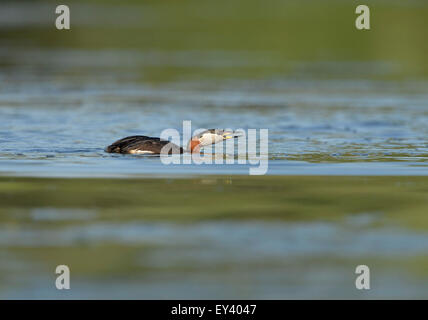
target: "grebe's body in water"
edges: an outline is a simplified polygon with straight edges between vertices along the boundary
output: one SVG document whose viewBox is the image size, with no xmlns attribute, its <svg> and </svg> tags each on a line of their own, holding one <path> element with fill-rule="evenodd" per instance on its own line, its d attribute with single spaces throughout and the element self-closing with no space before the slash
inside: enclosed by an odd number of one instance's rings
<svg viewBox="0 0 428 320">
<path fill-rule="evenodd" d="M 187 152 L 195 153 L 199 152 L 201 147 L 217 143 L 229 139 L 238 137 L 239 135 L 232 131 L 228 131 L 217 129 L 210 129 L 192 137 L 188 144 L 187 149 L 185 149 L 169 141 L 154 137 L 142 136 L 130 136 L 119 140 L 107 147 L 105 151 L 111 153 L 136 154 L 160 154 L 164 147 L 168 154 L 181 154 Z"/>
</svg>

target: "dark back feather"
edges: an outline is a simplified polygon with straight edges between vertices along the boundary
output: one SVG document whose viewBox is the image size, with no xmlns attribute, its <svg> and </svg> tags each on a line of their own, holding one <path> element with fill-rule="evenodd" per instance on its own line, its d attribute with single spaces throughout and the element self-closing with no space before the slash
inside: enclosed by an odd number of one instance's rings
<svg viewBox="0 0 428 320">
<path fill-rule="evenodd" d="M 154 137 L 142 136 L 130 136 L 119 140 L 115 142 L 106 148 L 106 152 L 113 153 L 134 153 L 137 151 L 147 151 L 152 152 L 155 154 L 160 154 L 163 147 L 169 144 L 169 154 L 176 153 L 183 153 L 184 151 L 182 148 L 174 144 L 169 141 Z"/>
</svg>

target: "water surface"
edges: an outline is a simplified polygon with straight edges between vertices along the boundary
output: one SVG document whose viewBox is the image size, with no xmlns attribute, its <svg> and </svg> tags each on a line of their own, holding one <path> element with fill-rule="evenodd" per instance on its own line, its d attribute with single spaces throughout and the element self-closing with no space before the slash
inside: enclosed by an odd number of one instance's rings
<svg viewBox="0 0 428 320">
<path fill-rule="evenodd" d="M 427 298 L 428 188 L 428 45 L 426 37 L 428 10 L 427 1 L 370 1 L 373 28 L 368 32 L 355 30 L 355 1 L 257 1 L 243 0 L 142 2 L 138 1 L 72 1 L 71 8 L 71 31 L 58 31 L 54 27 L 56 1 L 0 2 L 0 298 L 250 298 L 361 298 Z M 163 165 L 157 157 L 107 154 L 103 148 L 119 138 L 136 134 L 158 136 L 167 127 L 182 131 L 183 120 L 191 120 L 193 128 L 269 129 L 269 166 L 266 177 L 248 176 L 250 165 Z M 58 264 L 71 266 L 71 291 L 56 291 L 54 270 Z M 355 290 L 355 266 L 367 264 L 372 274 L 370 291 Z"/>
<path fill-rule="evenodd" d="M 136 134 L 159 136 L 164 129 L 173 128 L 182 131 L 183 120 L 191 120 L 193 128 L 269 129 L 270 174 L 326 174 L 320 163 L 330 164 L 328 173 L 344 174 L 340 164 L 347 163 L 352 174 L 367 174 L 379 168 L 371 162 L 386 163 L 380 174 L 412 173 L 414 165 L 418 166 L 418 174 L 425 175 L 428 156 L 428 83 L 426 61 L 415 54 L 426 49 L 421 28 L 428 15 L 427 5 L 415 0 L 408 6 L 375 2 L 379 24 L 368 33 L 357 32 L 349 27 L 346 19 L 353 20 L 352 2 L 333 1 L 326 7 L 310 0 L 305 7 L 295 1 L 285 2 L 275 1 L 262 9 L 253 3 L 245 3 L 238 15 L 230 15 L 237 7 L 222 2 L 214 12 L 211 4 L 193 3 L 144 4 L 128 1 L 121 5 L 76 3 L 72 8 L 73 22 L 71 31 L 57 31 L 50 22 L 51 2 L 2 3 L 1 30 L 3 44 L 0 49 L 0 119 L 0 172 L 30 175 L 47 175 L 45 168 L 49 166 L 51 175 L 88 174 L 88 164 L 97 163 L 96 175 L 113 176 L 132 162 L 128 157 L 114 157 L 103 152 L 105 147 L 119 138 Z M 139 158 L 140 165 L 126 171 L 127 176 L 148 173 L 145 168 L 155 166 L 153 159 Z M 401 13 L 402 35 L 384 27 L 397 12 Z M 154 171 L 172 174 L 189 174 L 185 167 L 165 168 L 159 162 Z M 398 51 L 387 41 L 392 34 L 403 42 Z M 243 173 L 239 166 L 233 166 L 218 173 Z M 295 21 L 294 16 L 300 19 L 298 24 L 309 28 L 290 28 Z M 212 174 L 215 169 L 207 167 L 196 171 Z M 291 160 L 306 164 L 290 169 Z M 320 19 L 321 15 L 333 19 L 330 23 Z M 379 42 L 385 46 L 376 46 L 368 40 Z M 318 42 L 321 36 L 327 43 Z M 224 24 L 230 26 L 227 33 Z"/>
<path fill-rule="evenodd" d="M 426 216 L 428 184 L 426 177 L 284 177 L 213 176 L 187 179 L 70 179 L 0 178 L 0 256 L 0 298 L 136 298 L 215 299 L 355 298 L 362 299 L 385 298 L 426 298 L 428 275 L 428 221 Z M 54 270 L 58 264 L 70 265 L 72 276 L 72 289 L 68 292 L 56 290 Z M 361 264 L 369 265 L 371 272 L 371 289 L 366 291 L 355 290 L 355 267 Z"/>
</svg>

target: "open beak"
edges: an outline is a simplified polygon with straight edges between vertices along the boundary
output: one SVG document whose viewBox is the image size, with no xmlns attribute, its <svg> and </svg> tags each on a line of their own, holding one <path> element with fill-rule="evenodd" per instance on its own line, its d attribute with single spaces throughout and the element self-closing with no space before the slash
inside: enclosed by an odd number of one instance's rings
<svg viewBox="0 0 428 320">
<path fill-rule="evenodd" d="M 242 135 L 242 134 L 238 132 L 228 131 L 229 132 L 224 132 L 223 134 L 223 138 L 224 140 L 236 138 Z"/>
</svg>

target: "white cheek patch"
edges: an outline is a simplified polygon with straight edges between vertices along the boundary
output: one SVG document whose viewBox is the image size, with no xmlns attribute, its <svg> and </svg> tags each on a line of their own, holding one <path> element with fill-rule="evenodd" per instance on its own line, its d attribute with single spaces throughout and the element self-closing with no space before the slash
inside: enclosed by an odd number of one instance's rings
<svg viewBox="0 0 428 320">
<path fill-rule="evenodd" d="M 212 141 L 212 135 L 210 134 L 204 134 L 202 137 L 202 141 L 207 143 Z"/>
<path fill-rule="evenodd" d="M 202 143 L 206 145 L 213 144 L 217 143 L 223 140 L 224 139 L 220 136 L 215 134 L 208 133 L 205 133 L 202 137 Z"/>
</svg>

